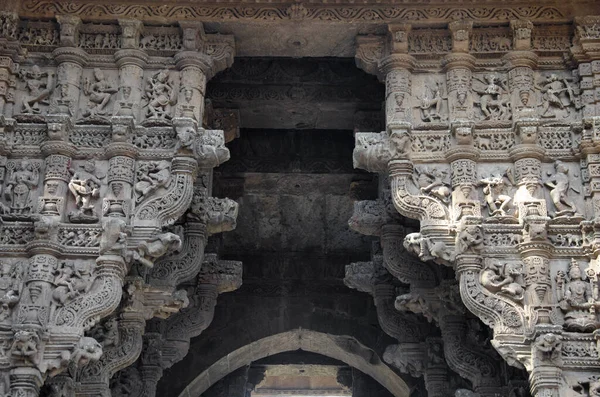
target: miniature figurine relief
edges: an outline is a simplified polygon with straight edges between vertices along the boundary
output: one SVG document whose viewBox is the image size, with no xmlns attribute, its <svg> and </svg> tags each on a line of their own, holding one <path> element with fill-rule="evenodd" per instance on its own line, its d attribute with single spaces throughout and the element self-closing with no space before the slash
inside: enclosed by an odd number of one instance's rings
<svg viewBox="0 0 600 397">
<path fill-rule="evenodd" d="M 483 187 L 483 192 L 485 200 L 485 204 L 488 208 L 489 215 L 493 217 L 506 217 L 510 208 L 512 197 L 506 194 L 507 192 L 507 186 L 511 179 L 506 177 L 511 174 L 512 170 L 508 169 L 504 175 L 490 175 L 489 177 L 481 179 L 479 182 Z"/>
<path fill-rule="evenodd" d="M 148 119 L 165 120 L 170 120 L 173 116 L 171 112 L 171 107 L 176 104 L 177 100 L 178 89 L 173 81 L 169 79 L 169 72 L 166 70 L 160 70 L 147 79 L 144 98 L 147 102 L 146 109 L 146 116 Z"/>
<path fill-rule="evenodd" d="M 84 108 L 82 115 L 85 118 L 94 118 L 97 116 L 104 116 L 108 113 L 107 108 L 112 96 L 118 91 L 107 79 L 101 69 L 95 68 L 93 71 L 93 77 L 94 81 L 92 82 L 86 77 L 83 83 L 83 92 L 88 98 L 90 103 L 88 107 Z"/>
<path fill-rule="evenodd" d="M 165 160 L 157 162 L 151 162 L 140 164 L 137 172 L 138 176 L 134 189 L 137 194 L 137 203 L 162 188 L 167 188 L 171 182 L 171 174 L 170 170 L 171 164 Z"/>
<path fill-rule="evenodd" d="M 485 262 L 484 268 L 480 275 L 480 281 L 482 286 L 491 292 L 500 294 L 517 301 L 522 301 L 524 296 L 525 286 L 522 278 L 523 270 L 521 264 L 509 263 L 504 263 L 500 264 L 498 260 L 489 258 Z"/>
<path fill-rule="evenodd" d="M 74 223 L 93 223 L 98 222 L 99 218 L 95 212 L 95 200 L 99 198 L 100 193 L 100 189 L 103 184 L 102 180 L 104 177 L 99 178 L 96 173 L 96 167 L 93 160 L 88 160 L 78 169 L 70 169 L 69 171 L 72 175 L 68 187 L 75 200 L 75 204 L 77 209 L 69 214 L 69 220 Z"/>
<path fill-rule="evenodd" d="M 450 198 L 451 192 L 448 172 L 437 168 L 428 169 L 427 167 L 423 169 L 415 169 L 416 177 L 413 177 L 415 183 L 419 188 L 422 193 L 428 194 L 443 201 L 443 202 L 448 203 Z"/>
<path fill-rule="evenodd" d="M 182 247 L 181 237 L 178 235 L 173 233 L 167 232 L 158 235 L 150 239 L 139 244 L 137 251 L 133 251 L 133 259 L 147 267 L 152 268 L 154 265 L 154 260 L 167 254 L 167 253 L 179 251 Z"/>
<path fill-rule="evenodd" d="M 543 183 L 550 188 L 550 196 L 554 205 L 556 210 L 555 217 L 582 216 L 578 214 L 576 206 L 574 202 L 569 196 L 570 191 L 580 194 L 581 192 L 571 186 L 569 171 L 569 169 L 565 164 L 558 160 L 554 164 L 555 172 L 552 176 L 549 172 L 549 178 Z"/>
<path fill-rule="evenodd" d="M 48 99 L 53 91 L 54 89 L 54 85 L 53 74 L 46 72 L 42 72 L 38 65 L 33 65 L 30 70 L 25 70 L 19 75 L 26 83 L 26 88 L 28 92 L 23 96 L 23 106 L 22 113 L 34 115 L 42 114 L 43 106 L 49 105 Z"/>
<path fill-rule="evenodd" d="M 425 123 L 445 122 L 447 118 L 445 101 L 447 97 L 443 92 L 443 84 L 436 81 L 432 83 L 423 83 L 423 89 L 421 95 L 416 94 L 417 104 L 412 107 L 418 110 L 420 119 Z"/>
<path fill-rule="evenodd" d="M 540 117 L 545 118 L 568 118 L 571 114 L 571 108 L 575 108 L 575 110 L 579 110 L 585 106 L 580 103 L 579 88 L 574 85 L 574 79 L 570 77 L 565 77 L 552 73 L 538 81 L 536 87 L 542 94 Z"/>
<path fill-rule="evenodd" d="M 560 307 L 565 313 L 565 322 L 564 326 L 566 330 L 576 332 L 590 332 L 600 328 L 600 322 L 598 321 L 596 312 L 600 305 L 598 301 L 598 277 L 594 269 L 588 268 L 586 272 L 588 276 L 588 280 L 584 280 L 584 276 L 579 264 L 576 259 L 571 259 L 568 272 L 568 276 L 561 270 L 558 271 L 556 277 L 557 298 Z"/>
<path fill-rule="evenodd" d="M 32 191 L 36 190 L 39 182 L 39 172 L 40 164 L 27 159 L 23 159 L 7 163 L 8 176 L 5 187 L 4 194 L 5 199 L 9 202 L 8 210 L 3 216 L 4 218 L 17 219 L 29 219 L 32 213 L 34 199 Z"/>
<path fill-rule="evenodd" d="M 481 88 L 476 85 L 473 86 L 473 91 L 480 95 L 479 100 L 475 102 L 480 107 L 484 120 L 492 120 L 501 121 L 510 120 L 512 116 L 511 115 L 508 91 L 505 81 L 502 81 L 498 75 L 492 73 L 484 75 L 482 79 L 473 75 L 473 79 L 478 81 L 485 88 Z"/>
</svg>

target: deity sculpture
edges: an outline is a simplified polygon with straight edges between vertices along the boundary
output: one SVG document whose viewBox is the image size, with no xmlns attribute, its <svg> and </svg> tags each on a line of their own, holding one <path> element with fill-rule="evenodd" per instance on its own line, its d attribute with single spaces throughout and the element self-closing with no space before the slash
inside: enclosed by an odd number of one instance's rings
<svg viewBox="0 0 600 397">
<path fill-rule="evenodd" d="M 10 202 L 10 212 L 11 216 L 22 217 L 26 217 L 30 215 L 32 203 L 31 191 L 38 185 L 39 179 L 39 173 L 36 167 L 26 158 L 15 164 L 15 168 L 12 172 L 8 180 L 4 194 L 6 199 Z"/>
<path fill-rule="evenodd" d="M 108 82 L 103 73 L 99 68 L 95 68 L 93 72 L 94 76 L 95 82 L 91 83 L 90 80 L 86 77 L 83 87 L 84 94 L 89 96 L 89 101 L 95 105 L 91 106 L 83 111 L 83 117 L 93 117 L 97 115 L 102 115 L 106 114 L 105 109 L 113 94 L 118 91 L 113 85 Z"/>
<path fill-rule="evenodd" d="M 508 207 L 511 201 L 511 197 L 505 194 L 506 186 L 504 175 L 500 176 L 496 175 L 492 175 L 480 180 L 480 184 L 484 185 L 483 190 L 486 204 L 488 208 L 489 215 L 493 217 L 496 216 L 507 216 Z"/>
<path fill-rule="evenodd" d="M 167 188 L 171 180 L 170 163 L 165 160 L 154 163 L 150 163 L 148 167 L 141 174 L 138 181 L 135 185 L 135 191 L 139 194 L 137 201 L 139 202 L 147 196 L 155 192 L 160 188 Z"/>
<path fill-rule="evenodd" d="M 77 210 L 69 214 L 69 219 L 73 222 L 89 223 L 90 222 L 97 222 L 98 218 L 94 211 L 94 206 L 93 199 L 98 198 L 100 193 L 100 188 L 103 182 L 95 174 L 95 165 L 93 161 L 88 161 L 78 170 L 68 169 L 73 174 L 68 184 L 69 189 L 73 195 L 76 201 Z"/>
<path fill-rule="evenodd" d="M 148 103 L 147 115 L 149 118 L 162 119 L 169 119 L 171 118 L 168 112 L 168 106 L 176 104 L 177 92 L 172 83 L 168 81 L 168 70 L 161 70 L 153 75 L 148 82 L 145 92 Z"/>
<path fill-rule="evenodd" d="M 473 90 L 480 95 L 479 101 L 479 105 L 484 116 L 485 120 L 509 120 L 511 117 L 509 110 L 508 90 L 504 84 L 496 74 L 490 74 L 485 76 L 485 80 L 481 80 L 476 77 L 474 77 L 486 86 L 483 90 L 473 87 Z"/>
<path fill-rule="evenodd" d="M 40 105 L 46 105 L 50 104 L 45 100 L 49 97 L 53 90 L 53 83 L 52 74 L 41 71 L 37 65 L 35 65 L 30 69 L 32 70 L 21 73 L 21 78 L 26 81 L 26 87 L 29 91 L 23 100 L 23 114 L 40 114 L 41 110 Z"/>
<path fill-rule="evenodd" d="M 591 278 L 587 283 L 583 278 L 582 272 L 577 260 L 572 259 L 569 269 L 568 278 L 563 271 L 559 271 L 556 276 L 557 294 L 557 298 L 560 307 L 565 313 L 565 322 L 564 326 L 566 330 L 577 332 L 588 332 L 600 328 L 600 322 L 597 320 L 596 309 L 600 305 L 596 300 L 597 297 L 593 294 L 594 289 L 597 289 L 597 285 L 593 285 L 593 281 Z M 592 269 L 588 269 L 592 275 L 595 274 Z"/>
<path fill-rule="evenodd" d="M 570 186 L 569 168 L 565 164 L 558 160 L 554 164 L 556 173 L 553 175 L 544 182 L 545 185 L 550 188 L 550 196 L 555 206 L 556 210 L 555 217 L 578 215 L 576 206 L 572 199 L 568 197 L 569 189 L 579 194 L 581 192 Z"/>
<path fill-rule="evenodd" d="M 421 120 L 425 122 L 434 122 L 435 120 L 442 121 L 441 108 L 443 99 L 441 95 L 441 89 L 440 84 L 436 81 L 434 88 L 430 88 L 426 84 L 423 97 L 416 96 L 420 103 L 414 107 L 420 109 L 421 113 Z"/>
<path fill-rule="evenodd" d="M 553 118 L 557 117 L 557 110 L 563 111 L 566 119 L 570 114 L 570 107 L 573 106 L 578 110 L 584 106 L 579 103 L 579 92 L 569 84 L 569 78 L 562 78 L 555 74 L 550 74 L 542 84 L 542 86 L 536 86 L 542 93 L 542 104 L 543 108 L 540 116 L 546 118 Z"/>
</svg>

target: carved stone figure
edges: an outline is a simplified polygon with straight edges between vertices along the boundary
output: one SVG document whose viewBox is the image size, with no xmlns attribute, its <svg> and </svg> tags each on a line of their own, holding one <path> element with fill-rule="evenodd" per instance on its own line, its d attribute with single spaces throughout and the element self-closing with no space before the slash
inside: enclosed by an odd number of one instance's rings
<svg viewBox="0 0 600 397">
<path fill-rule="evenodd" d="M 485 80 L 478 80 L 485 85 L 485 89 L 481 90 L 473 86 L 473 90 L 480 95 L 479 101 L 478 103 L 486 120 L 508 120 L 511 118 L 508 91 L 505 85 L 496 74 L 489 74 L 484 77 Z"/>
<path fill-rule="evenodd" d="M 541 117 L 548 118 L 556 118 L 558 109 L 562 111 L 564 119 L 570 115 L 570 107 L 573 106 L 578 110 L 584 106 L 579 103 L 579 91 L 569 83 L 570 79 L 564 77 L 560 77 L 556 74 L 552 73 L 546 77 L 540 86 L 536 87 L 542 92 Z"/>
<path fill-rule="evenodd" d="M 99 197 L 102 182 L 100 178 L 95 175 L 96 169 L 94 161 L 86 161 L 81 169 L 75 170 L 71 169 L 69 170 L 72 174 L 68 187 L 75 199 L 75 203 L 77 207 L 77 211 L 70 213 L 68 218 L 75 223 L 90 223 L 97 222 L 98 218 L 94 210 L 94 204 L 93 200 Z"/>
<path fill-rule="evenodd" d="M 594 330 L 600 328 L 600 324 L 595 313 L 596 309 L 600 307 L 600 302 L 597 302 L 593 294 L 593 288 L 598 288 L 592 284 L 593 278 L 587 282 L 583 279 L 582 271 L 576 259 L 572 259 L 569 267 L 568 278 L 562 271 L 558 271 L 556 278 L 557 294 L 557 298 L 560 307 L 565 313 L 565 329 L 576 332 L 589 332 Z M 593 276 L 595 271 L 589 269 Z"/>
<path fill-rule="evenodd" d="M 410 312 L 423 315 L 430 323 L 433 319 L 432 311 L 425 300 L 421 297 L 417 295 L 409 293 L 397 296 L 394 305 L 397 310 Z"/>
<path fill-rule="evenodd" d="M 39 337 L 35 331 L 21 330 L 15 333 L 11 348 L 12 355 L 15 356 L 22 357 L 23 359 L 27 359 L 35 363 L 37 362 L 37 358 L 35 357 L 38 353 L 38 349 Z"/>
<path fill-rule="evenodd" d="M 95 326 L 90 332 L 91 336 L 104 348 L 115 346 L 119 345 L 119 336 L 118 323 L 116 318 L 112 316 L 105 321 Z"/>
<path fill-rule="evenodd" d="M 40 114 L 42 110 L 39 105 L 46 105 L 50 104 L 46 101 L 54 89 L 52 75 L 51 73 L 41 72 L 39 66 L 35 65 L 28 71 L 26 71 L 21 74 L 21 78 L 25 80 L 28 93 L 23 100 L 23 114 Z"/>
<path fill-rule="evenodd" d="M 149 118 L 162 119 L 169 119 L 172 117 L 169 112 L 169 107 L 176 103 L 177 95 L 177 91 L 169 80 L 169 75 L 167 70 L 161 70 L 148 79 L 147 86 L 145 90 L 146 97 L 148 102 L 147 107 L 147 115 Z"/>
<path fill-rule="evenodd" d="M 549 177 L 544 183 L 550 190 L 550 196 L 555 206 L 556 210 L 555 216 L 557 217 L 578 215 L 576 206 L 572 199 L 569 198 L 569 191 L 572 190 L 577 193 L 581 193 L 572 187 L 571 184 L 568 167 L 563 163 L 558 160 L 554 162 L 555 170 L 555 174 Z"/>
<path fill-rule="evenodd" d="M 420 109 L 421 113 L 421 120 L 428 123 L 436 121 L 445 121 L 445 117 L 441 116 L 441 110 L 443 98 L 442 97 L 440 83 L 436 82 L 433 88 L 427 85 L 424 88 L 424 93 L 422 97 L 416 96 L 420 103 L 414 107 Z"/>
<path fill-rule="evenodd" d="M 32 202 L 31 191 L 36 188 L 39 182 L 39 174 L 38 170 L 31 161 L 24 159 L 15 164 L 15 168 L 12 172 L 6 184 L 6 189 L 4 193 L 5 197 L 10 203 L 10 212 L 11 216 L 26 217 L 30 214 L 32 207 Z"/>
<path fill-rule="evenodd" d="M 511 198 L 510 196 L 506 194 L 506 184 L 504 175 L 500 176 L 496 175 L 492 175 L 488 177 L 480 180 L 480 184 L 484 185 L 483 192 L 490 216 L 506 216 L 509 209 Z"/>
<path fill-rule="evenodd" d="M 182 246 L 181 238 L 176 234 L 168 232 L 158 235 L 147 241 L 140 243 L 137 249 L 133 254 L 133 259 L 150 268 L 154 267 L 154 260 L 168 253 L 180 250 Z"/>
<path fill-rule="evenodd" d="M 391 149 L 390 158 L 393 159 L 401 158 L 409 154 L 410 149 L 411 145 L 411 139 L 408 131 L 404 130 L 393 130 L 390 134 L 390 140 L 392 151 Z"/>
<path fill-rule="evenodd" d="M 445 202 L 448 202 L 451 195 L 451 190 L 447 181 L 448 176 L 447 172 L 434 168 L 430 170 L 426 168 L 420 171 L 415 169 L 417 176 L 415 182 L 420 188 L 420 191 L 424 193 L 429 194 Z"/>
<path fill-rule="evenodd" d="M 138 181 L 135 185 L 135 190 L 138 194 L 137 201 L 139 202 L 156 191 L 160 188 L 166 188 L 171 181 L 170 162 L 165 160 L 157 162 L 149 163 L 144 169 L 140 169 L 141 173 Z"/>
<path fill-rule="evenodd" d="M 452 260 L 453 255 L 444 243 L 440 241 L 433 242 L 429 239 L 422 236 L 421 233 L 411 233 L 406 235 L 403 244 L 406 250 L 424 260 L 428 260 L 436 258 L 446 261 Z"/>
<path fill-rule="evenodd" d="M 550 333 L 541 335 L 536 339 L 534 343 L 534 347 L 536 350 L 536 357 L 540 363 L 549 363 L 553 362 L 556 363 L 560 359 L 562 342 L 562 336 L 555 334 Z"/>
<path fill-rule="evenodd" d="M 126 243 L 127 235 L 125 232 L 125 227 L 126 225 L 124 220 L 120 218 L 116 218 L 112 217 L 104 221 L 103 226 L 103 232 L 99 244 L 99 253 L 103 254 L 111 250 L 119 252 L 126 248 Z"/>
<path fill-rule="evenodd" d="M 480 252 L 484 247 L 483 233 L 480 225 L 467 225 L 459 232 L 456 238 L 456 252 L 455 250 L 456 255 L 468 252 Z"/>
<path fill-rule="evenodd" d="M 93 72 L 95 81 L 92 84 L 87 77 L 83 85 L 83 90 L 85 95 L 89 96 L 89 102 L 94 105 L 84 109 L 83 114 L 82 112 L 83 117 L 93 117 L 97 115 L 101 116 L 107 114 L 105 109 L 109 102 L 113 94 L 115 94 L 118 90 L 111 84 L 106 79 L 101 69 L 95 68 Z"/>
<path fill-rule="evenodd" d="M 91 272 L 85 267 L 77 268 L 75 262 L 64 262 L 60 268 L 56 270 L 56 278 L 53 280 L 56 287 L 53 293 L 53 298 L 57 305 L 64 305 L 67 301 L 71 300 L 80 295 L 88 292 L 91 287 Z"/>
<path fill-rule="evenodd" d="M 94 338 L 88 337 L 83 337 L 80 341 L 72 354 L 71 359 L 77 366 L 83 366 L 87 364 L 92 361 L 98 361 L 102 355 L 103 350 L 101 345 Z"/>
<path fill-rule="evenodd" d="M 510 298 L 519 301 L 523 300 L 524 292 L 524 283 L 522 279 L 522 266 L 514 263 L 508 264 L 507 263 L 500 265 L 497 260 L 485 260 L 485 265 L 480 275 L 480 281 L 482 286 L 491 292 L 505 295 Z"/>
<path fill-rule="evenodd" d="M 22 269 L 19 268 L 20 263 L 14 265 L 4 262 L 0 262 L 0 321 L 6 320 L 12 313 L 12 309 L 16 303 L 20 301 L 21 287 Z"/>
</svg>

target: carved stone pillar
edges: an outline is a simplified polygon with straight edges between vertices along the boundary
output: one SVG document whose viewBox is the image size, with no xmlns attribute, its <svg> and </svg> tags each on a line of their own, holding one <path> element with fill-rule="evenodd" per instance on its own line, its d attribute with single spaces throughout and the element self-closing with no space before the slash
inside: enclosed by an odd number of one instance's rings
<svg viewBox="0 0 600 397">
<path fill-rule="evenodd" d="M 207 254 L 198 276 L 197 286 L 191 296 L 190 306 L 167 320 L 164 337 L 165 341 L 162 352 L 163 367 L 168 368 L 185 357 L 189 348 L 190 339 L 198 335 L 209 326 L 212 320 L 218 294 L 235 290 L 241 285 L 241 262 L 219 260 L 215 254 Z"/>
<path fill-rule="evenodd" d="M 11 393 L 15 395 L 38 395 L 47 363 L 45 359 L 52 354 L 51 350 L 47 352 L 48 344 L 42 338 L 49 324 L 54 280 L 54 272 L 58 265 L 55 253 L 48 249 L 32 250 L 32 256 L 29 261 L 24 279 L 23 294 L 19 302 L 16 321 L 13 322 L 12 329 L 14 333 L 13 340 L 10 352 L 12 358 L 10 378 L 11 382 Z"/>
<path fill-rule="evenodd" d="M 79 38 L 79 26 L 82 22 L 78 17 L 70 16 L 57 16 L 57 20 L 61 26 L 60 35 L 60 40 L 61 46 L 52 53 L 58 64 L 57 71 L 56 88 L 53 93 L 49 111 L 49 122 L 59 124 L 64 124 L 66 120 L 76 118 L 81 88 L 81 79 L 84 66 L 87 60 L 87 55 L 85 51 L 77 47 Z M 55 133 L 60 133 L 57 129 L 59 125 L 54 125 L 54 129 Z"/>
<path fill-rule="evenodd" d="M 508 74 L 508 84 L 510 92 L 510 102 L 512 106 L 512 116 L 513 120 L 521 125 L 527 126 L 529 121 L 534 121 L 536 117 L 536 103 L 534 70 L 537 66 L 538 60 L 538 56 L 532 51 L 531 38 L 533 29 L 533 25 L 530 21 L 522 20 L 513 20 L 510 24 L 513 35 L 513 51 L 507 53 L 503 58 L 509 67 Z"/>
<path fill-rule="evenodd" d="M 145 51 L 139 49 L 140 32 L 143 25 L 141 21 L 135 20 L 126 20 L 122 19 L 118 20 L 123 32 L 122 36 L 121 49 L 114 54 L 116 64 L 119 68 L 119 91 L 117 95 L 117 100 L 114 113 L 117 117 L 113 118 L 113 134 L 124 135 L 128 132 L 126 128 L 134 121 L 140 121 L 140 115 L 143 92 L 143 69 L 147 63 L 148 57 Z M 116 127 L 115 124 L 123 126 L 124 127 Z"/>
</svg>

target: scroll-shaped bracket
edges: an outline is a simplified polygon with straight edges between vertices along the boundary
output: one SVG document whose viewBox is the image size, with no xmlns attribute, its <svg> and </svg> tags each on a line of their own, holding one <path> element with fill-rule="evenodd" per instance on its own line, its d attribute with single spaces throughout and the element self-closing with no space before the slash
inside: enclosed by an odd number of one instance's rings
<svg viewBox="0 0 600 397">
<path fill-rule="evenodd" d="M 139 206 L 135 209 L 132 221 L 134 227 L 133 234 L 136 235 L 136 227 L 144 226 L 161 230 L 163 227 L 171 225 L 184 214 L 192 201 L 193 193 L 193 186 L 198 163 L 194 158 L 181 156 L 177 156 L 172 160 L 171 167 L 171 181 L 164 194 L 157 195 L 153 195 L 141 202 Z"/>
<path fill-rule="evenodd" d="M 506 348 L 501 335 L 524 335 L 530 333 L 527 323 L 523 306 L 504 296 L 494 293 L 483 287 L 481 282 L 483 267 L 481 257 L 476 255 L 461 255 L 457 260 L 457 271 L 459 278 L 460 293 L 462 301 L 469 311 L 475 315 L 483 322 L 494 330 L 495 339 L 493 343 L 496 349 L 509 364 L 520 366 L 521 357 L 517 358 L 513 348 Z M 512 343 L 509 337 L 508 343 Z"/>
<path fill-rule="evenodd" d="M 143 345 L 143 339 L 145 320 L 138 318 L 130 318 L 126 313 L 122 313 L 120 318 L 117 320 L 118 326 L 118 341 L 109 347 L 105 347 L 102 357 L 96 362 L 91 363 L 78 370 L 76 378 L 76 395 L 92 395 L 95 391 L 99 395 L 110 395 L 109 382 L 111 377 L 118 371 L 129 366 L 135 362 L 141 353 Z"/>
<path fill-rule="evenodd" d="M 385 78 L 379 72 L 379 63 L 384 54 L 386 36 L 357 36 L 357 50 L 355 56 L 356 66 L 372 75 L 380 76 L 380 78 Z"/>
<path fill-rule="evenodd" d="M 382 228 L 381 239 L 383 254 L 384 264 L 386 268 L 391 274 L 402 282 L 417 288 L 431 288 L 437 284 L 440 278 L 438 270 L 428 263 L 423 263 L 416 259 L 411 254 L 406 248 L 404 241 L 407 236 L 403 227 L 398 225 L 387 225 Z"/>
<path fill-rule="evenodd" d="M 409 190 L 409 181 L 412 177 L 414 165 L 409 161 L 405 160 L 395 160 L 390 162 L 389 166 L 392 200 L 399 213 L 409 218 L 421 220 L 422 226 L 435 225 L 445 225 L 449 224 L 450 220 L 448 207 L 440 200 L 432 196 L 411 194 Z"/>
<path fill-rule="evenodd" d="M 238 289 L 242 282 L 242 263 L 237 261 L 229 261 L 219 260 L 216 254 L 206 254 L 197 281 L 194 293 L 190 297 L 190 306 L 167 320 L 164 336 L 165 342 L 162 349 L 163 368 L 168 368 L 185 357 L 189 348 L 190 339 L 199 335 L 212 322 L 217 296 L 222 293 L 228 292 Z"/>
<path fill-rule="evenodd" d="M 481 387 L 489 388 L 487 387 L 501 388 L 502 386 L 500 363 L 498 359 L 490 355 L 490 351 L 486 351 L 484 347 L 470 340 L 468 336 L 468 326 L 464 316 L 451 316 L 440 316 L 440 326 L 444 343 L 444 355 L 449 367 L 463 377 L 471 381 L 476 391 Z"/>
<path fill-rule="evenodd" d="M 203 224 L 188 222 L 185 227 L 183 247 L 180 251 L 163 257 L 155 262 L 149 276 L 149 283 L 156 287 L 166 287 L 173 290 L 179 284 L 194 277 L 200 270 L 204 257 L 204 249 L 206 242 L 206 229 Z"/>
<path fill-rule="evenodd" d="M 380 255 L 374 255 L 373 260 L 369 262 L 357 262 L 346 266 L 344 282 L 347 286 L 369 294 L 373 296 L 377 312 L 379 323 L 384 331 L 389 335 L 401 342 L 414 343 L 421 341 L 425 335 L 429 334 L 428 325 L 422 319 L 411 313 L 397 311 L 394 306 L 396 294 L 396 289 L 391 282 L 391 276 L 382 265 L 383 259 Z"/>
</svg>

